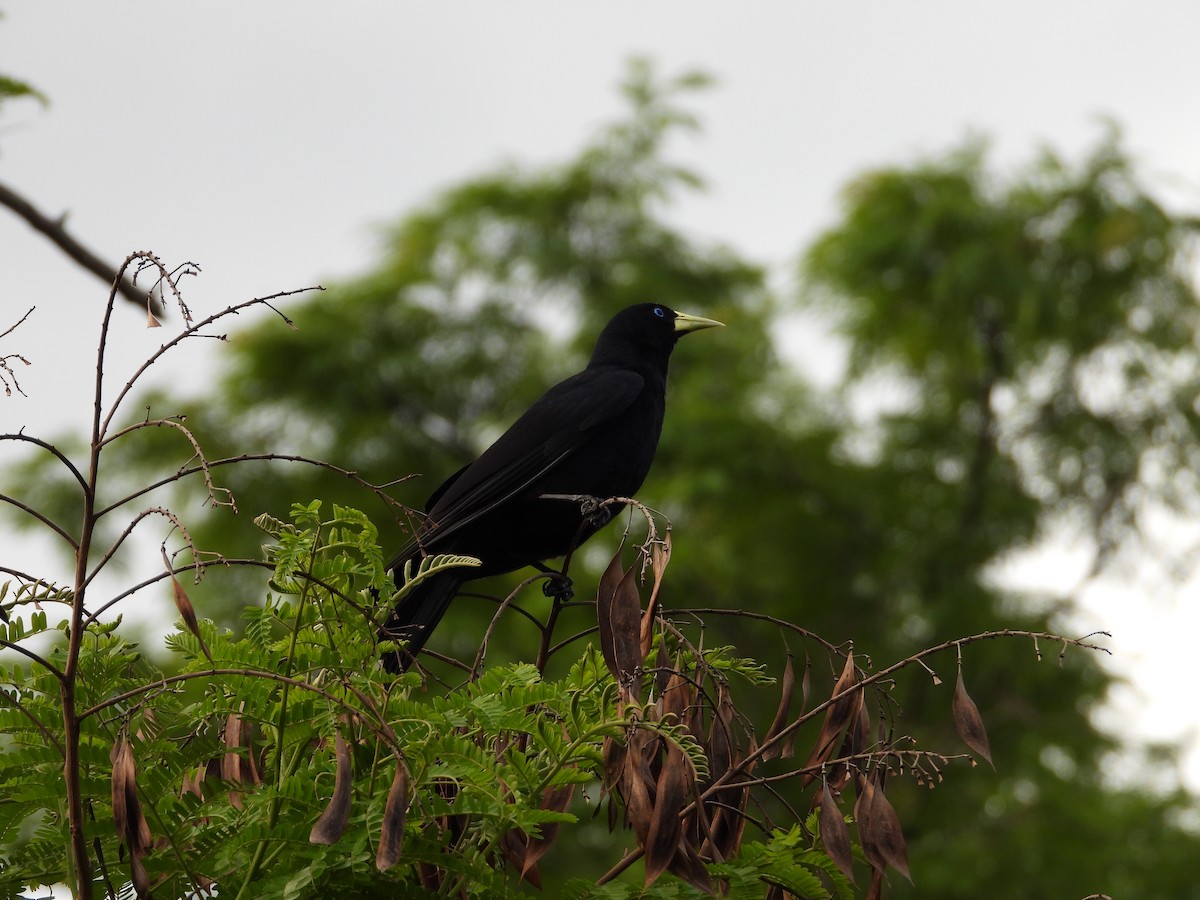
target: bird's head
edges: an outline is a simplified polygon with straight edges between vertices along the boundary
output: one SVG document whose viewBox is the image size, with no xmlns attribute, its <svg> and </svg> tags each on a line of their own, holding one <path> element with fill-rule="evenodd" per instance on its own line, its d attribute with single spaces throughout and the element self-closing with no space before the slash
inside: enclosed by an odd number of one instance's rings
<svg viewBox="0 0 1200 900">
<path fill-rule="evenodd" d="M 661 362 L 664 366 L 679 338 L 690 332 L 724 325 L 714 320 L 675 311 L 662 304 L 644 303 L 625 308 L 613 317 L 600 334 L 591 364 L 614 364 L 630 365 L 636 360 Z"/>
</svg>

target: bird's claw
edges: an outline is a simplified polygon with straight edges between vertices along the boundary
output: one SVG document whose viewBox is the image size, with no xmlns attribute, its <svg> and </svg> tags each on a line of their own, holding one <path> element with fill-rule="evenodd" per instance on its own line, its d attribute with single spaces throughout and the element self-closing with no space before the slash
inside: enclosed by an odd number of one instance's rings
<svg viewBox="0 0 1200 900">
<path fill-rule="evenodd" d="M 586 496 L 581 499 L 580 507 L 581 515 L 587 520 L 589 524 L 598 529 L 608 523 L 613 516 L 610 508 L 602 505 L 602 501 L 598 498 L 593 496 Z"/>
<path fill-rule="evenodd" d="M 551 597 L 562 603 L 568 602 L 574 595 L 572 578 L 562 573 L 553 572 L 543 584 L 543 592 L 547 597 Z"/>
</svg>

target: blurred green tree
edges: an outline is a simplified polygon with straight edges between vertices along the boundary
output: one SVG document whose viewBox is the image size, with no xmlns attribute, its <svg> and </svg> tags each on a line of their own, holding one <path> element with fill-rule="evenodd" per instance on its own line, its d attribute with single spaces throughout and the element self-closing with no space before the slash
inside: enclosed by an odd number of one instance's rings
<svg viewBox="0 0 1200 900">
<path fill-rule="evenodd" d="M 701 180 L 664 160 L 667 139 L 696 125 L 678 98 L 706 81 L 696 74 L 659 84 L 637 63 L 624 87 L 632 112 L 563 165 L 539 170 L 507 169 L 449 190 L 390 230 L 378 268 L 292 310 L 296 334 L 269 322 L 233 335 L 227 372 L 209 396 L 184 402 L 161 393 L 146 400 L 157 411 L 185 409 L 210 458 L 269 452 L 318 456 L 380 484 L 416 472 L 431 478 L 397 485 L 397 496 L 413 505 L 481 448 L 547 385 L 580 366 L 600 325 L 619 307 L 650 299 L 729 323 L 716 340 L 681 345 L 674 361 L 666 432 L 641 499 L 667 513 L 678 531 L 665 605 L 749 610 L 786 618 L 885 664 L 936 641 L 997 629 L 1050 629 L 1067 600 L 1010 596 L 996 586 L 989 569 L 1066 519 L 1087 523 L 1104 559 L 1136 537 L 1138 517 L 1152 506 L 1192 511 L 1200 498 L 1196 479 L 1196 294 L 1182 267 L 1196 222 L 1168 214 L 1152 199 L 1111 135 L 1078 167 L 1048 155 L 1011 184 L 995 180 L 978 146 L 914 166 L 866 174 L 847 190 L 845 216 L 804 255 L 805 302 L 837 319 L 850 351 L 845 380 L 828 395 L 811 386 L 774 351 L 791 305 L 768 290 L 763 269 L 727 249 L 694 242 L 663 216 L 673 197 Z M 1113 682 L 1099 660 L 1070 653 L 1061 668 L 1035 662 L 1033 649 L 995 641 L 964 653 L 971 691 L 988 725 L 998 772 L 954 769 L 938 792 L 888 787 L 904 819 L 917 888 L 894 883 L 893 896 L 964 897 L 1200 896 L 1192 869 L 1200 838 L 1179 823 L 1195 800 L 1181 790 L 1155 795 L 1117 786 L 1103 772 L 1125 737 L 1098 731 L 1090 716 Z M 275 464 L 220 470 L 246 516 L 219 509 L 193 525 L 198 545 L 251 556 L 262 540 L 249 519 L 315 496 L 364 508 L 383 520 L 389 512 L 336 472 Z M 951 660 L 944 661 L 941 685 L 908 675 L 895 687 L 904 727 L 925 746 L 957 747 L 950 721 Z M 472 655 L 493 606 L 463 599 L 430 644 L 450 654 Z M 775 666 L 785 650 L 747 622 L 713 613 L 705 618 L 721 637 Z M 149 436 L 126 464 L 131 471 L 182 463 L 191 451 L 165 432 Z M 260 590 L 252 579 L 195 592 L 202 614 L 228 617 Z M 536 642 L 515 627 L 492 645 L 499 659 L 529 656 Z M 609 556 L 617 529 L 573 568 L 581 593 L 594 583 L 595 557 Z M 882 379 L 906 398 L 899 411 L 861 412 Z M 815 653 L 814 682 L 832 682 Z M 395 519 L 390 533 L 399 544 L 405 523 Z"/>
</svg>

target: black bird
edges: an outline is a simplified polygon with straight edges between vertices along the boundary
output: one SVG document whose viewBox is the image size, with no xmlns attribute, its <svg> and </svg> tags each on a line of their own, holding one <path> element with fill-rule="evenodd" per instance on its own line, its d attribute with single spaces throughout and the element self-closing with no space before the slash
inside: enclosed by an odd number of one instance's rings
<svg viewBox="0 0 1200 900">
<path fill-rule="evenodd" d="M 380 637 L 405 642 L 404 649 L 385 658 L 385 666 L 394 671 L 409 667 L 465 581 L 533 566 L 548 572 L 543 562 L 568 554 L 620 511 L 620 506 L 606 507 L 607 514 L 585 516 L 580 502 L 547 498 L 543 495 L 586 495 L 600 500 L 631 496 L 640 488 L 654 458 L 664 416 L 668 359 L 680 336 L 722 323 L 673 311 L 660 304 L 647 303 L 624 308 L 603 328 L 587 368 L 551 388 L 479 457 L 446 480 L 426 501 L 427 517 L 413 539 L 388 566 L 401 585 L 405 563 L 436 554 L 461 554 L 481 559 L 480 567 L 450 569 L 427 578 L 399 601 Z"/>
</svg>

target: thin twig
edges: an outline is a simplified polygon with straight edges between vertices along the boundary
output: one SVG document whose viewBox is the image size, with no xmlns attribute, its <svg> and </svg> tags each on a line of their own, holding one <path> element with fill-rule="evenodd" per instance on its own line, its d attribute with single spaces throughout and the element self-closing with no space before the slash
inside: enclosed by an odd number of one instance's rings
<svg viewBox="0 0 1200 900">
<path fill-rule="evenodd" d="M 5 703 L 14 708 L 32 722 L 45 738 L 61 755 L 65 754 L 64 748 L 53 733 L 35 716 L 9 691 L 0 691 L 0 703 Z"/>
<path fill-rule="evenodd" d="M 239 315 L 241 311 L 259 305 L 267 306 L 277 313 L 287 324 L 293 324 L 290 319 L 278 311 L 269 301 L 312 291 L 324 291 L 323 287 L 318 285 L 276 293 L 234 304 L 187 327 L 153 353 L 134 373 L 113 401 L 110 412 L 100 431 L 101 436 L 106 434 L 110 423 L 121 403 L 144 373 L 167 352 L 190 337 L 197 336 L 202 329 L 223 318 L 232 315 Z M 136 258 L 142 258 L 147 254 L 136 254 L 131 256 L 127 263 Z M 217 339 L 226 340 L 226 335 L 219 335 Z"/>
<path fill-rule="evenodd" d="M 4 639 L 0 639 L 0 648 L 10 649 L 25 656 L 32 661 L 43 667 L 61 681 L 63 677 L 63 672 L 43 657 L 19 644 Z"/>
<path fill-rule="evenodd" d="M 144 519 L 152 515 L 159 515 L 164 517 L 182 532 L 195 554 L 195 549 L 186 528 L 176 514 L 170 510 L 162 507 L 151 507 L 142 511 L 133 518 L 85 579 L 84 586 L 89 585 L 114 556 L 139 523 Z"/>
<path fill-rule="evenodd" d="M 146 494 L 191 475 L 204 472 L 223 466 L 252 461 L 277 461 L 296 462 L 326 469 L 349 479 L 372 492 L 394 510 L 399 510 L 409 524 L 416 512 L 393 498 L 385 492 L 386 488 L 418 476 L 408 475 L 382 485 L 377 485 L 364 479 L 358 473 L 321 460 L 293 454 L 263 453 L 258 454 L 246 454 L 209 461 L 205 464 L 182 468 L 171 476 L 165 477 L 121 498 L 96 512 L 99 517 Z"/>
<path fill-rule="evenodd" d="M 6 502 L 36 519 L 59 536 L 74 550 L 78 551 L 79 543 L 66 530 L 50 519 L 44 514 L 14 497 L 0 493 L 0 502 Z"/>
</svg>

